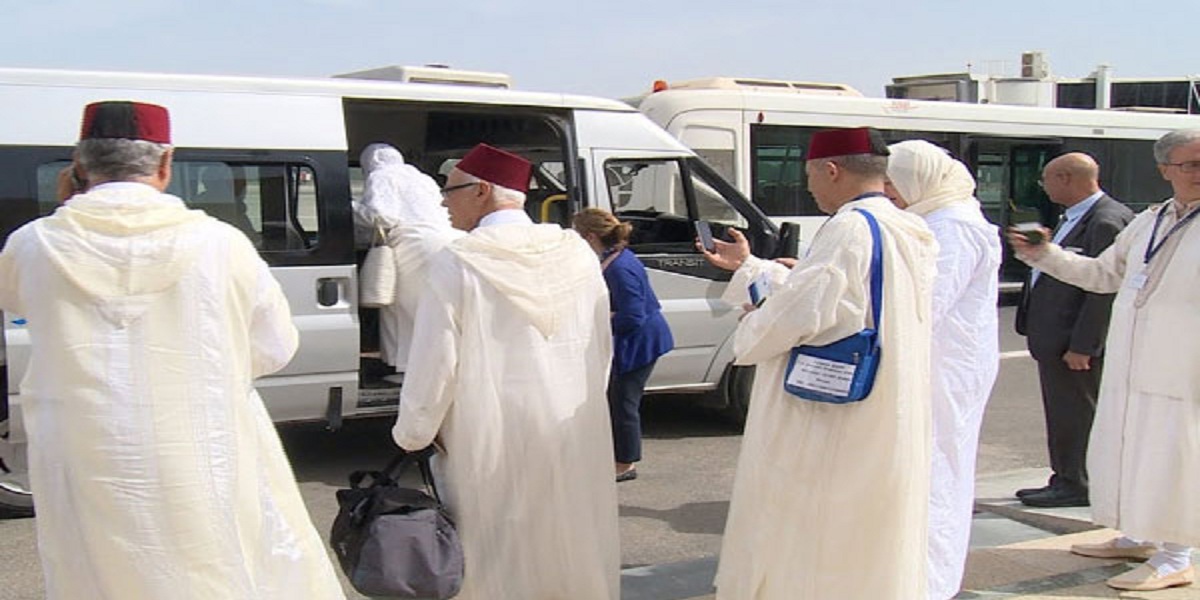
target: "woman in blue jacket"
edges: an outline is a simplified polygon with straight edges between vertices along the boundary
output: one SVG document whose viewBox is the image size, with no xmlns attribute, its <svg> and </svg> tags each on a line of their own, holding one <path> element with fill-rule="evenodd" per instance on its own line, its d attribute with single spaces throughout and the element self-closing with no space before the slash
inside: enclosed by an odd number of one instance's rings
<svg viewBox="0 0 1200 600">
<path fill-rule="evenodd" d="M 637 476 L 635 465 L 641 458 L 640 406 L 644 387 L 658 358 L 673 348 L 673 339 L 659 303 L 651 287 L 643 263 L 627 248 L 631 228 L 630 224 L 619 222 L 613 214 L 600 209 L 588 208 L 574 216 L 573 227 L 598 254 L 610 295 L 614 354 L 608 389 L 608 395 L 615 451 L 616 481 L 634 480 Z"/>
</svg>

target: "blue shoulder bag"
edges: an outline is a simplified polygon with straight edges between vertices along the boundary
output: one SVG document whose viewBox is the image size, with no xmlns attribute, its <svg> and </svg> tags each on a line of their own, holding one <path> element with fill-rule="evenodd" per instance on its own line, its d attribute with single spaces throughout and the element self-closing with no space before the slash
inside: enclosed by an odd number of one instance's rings
<svg viewBox="0 0 1200 600">
<path fill-rule="evenodd" d="M 784 387 L 786 391 L 802 399 L 819 402 L 841 404 L 861 401 L 871 392 L 879 364 L 881 351 L 878 330 L 881 316 L 883 271 L 882 262 L 881 233 L 876 219 L 867 211 L 856 208 L 867 220 L 872 236 L 870 276 L 872 315 L 872 327 L 824 346 L 797 346 L 792 349 L 785 375 Z"/>
</svg>

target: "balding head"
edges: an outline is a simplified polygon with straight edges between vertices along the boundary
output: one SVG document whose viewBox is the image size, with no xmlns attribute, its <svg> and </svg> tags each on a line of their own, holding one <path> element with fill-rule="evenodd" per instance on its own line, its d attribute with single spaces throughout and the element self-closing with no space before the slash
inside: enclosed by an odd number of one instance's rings
<svg viewBox="0 0 1200 600">
<path fill-rule="evenodd" d="M 1067 207 L 1072 206 L 1100 191 L 1099 178 L 1099 165 L 1089 154 L 1073 152 L 1055 158 L 1044 166 L 1042 179 L 1044 188 L 1051 201 Z"/>
</svg>

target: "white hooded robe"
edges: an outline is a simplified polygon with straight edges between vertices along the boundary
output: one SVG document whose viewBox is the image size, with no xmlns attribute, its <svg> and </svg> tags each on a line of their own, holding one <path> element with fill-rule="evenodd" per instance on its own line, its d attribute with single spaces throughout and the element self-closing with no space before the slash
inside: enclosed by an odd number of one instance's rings
<svg viewBox="0 0 1200 600">
<path fill-rule="evenodd" d="M 897 209 L 881 195 L 847 203 L 819 230 L 808 253 L 790 272 L 778 264 L 751 258 L 733 277 L 726 296 L 733 303 L 745 302 L 747 284 L 764 271 L 774 277 L 772 292 L 762 307 L 744 316 L 735 334 L 737 363 L 756 365 L 755 379 L 716 582 L 718 600 L 912 600 L 925 597 L 926 521 L 930 463 L 929 384 L 930 306 L 937 243 L 921 219 Z M 824 345 L 861 331 L 870 320 L 868 275 L 872 240 L 867 220 L 853 208 L 865 208 L 879 220 L 883 241 L 882 358 L 872 392 L 861 402 L 839 405 L 803 400 L 784 391 L 783 382 L 790 349 L 799 344 Z"/>
<path fill-rule="evenodd" d="M 31 485 L 37 502 L 37 529 L 48 598 L 66 600 L 340 599 L 344 597 L 328 556 L 310 520 L 273 424 L 253 386 L 254 378 L 282 368 L 294 354 L 298 338 L 282 291 L 244 234 L 144 184 L 107 184 L 71 199 L 49 217 L 32 222 L 11 235 L 0 258 L 0 309 L 27 318 L 33 353 L 22 388 Z"/>
<path fill-rule="evenodd" d="M 426 292 L 418 308 L 414 343 L 393 436 L 399 446 L 411 450 L 426 447 L 439 434 L 446 453 L 440 456 L 439 488 L 457 523 L 464 550 L 465 578 L 458 600 L 616 600 L 620 594 L 617 508 L 606 389 L 611 350 L 608 293 L 595 255 L 580 237 L 555 225 L 509 223 L 480 227 L 455 241 L 431 260 Z"/>
<path fill-rule="evenodd" d="M 889 178 L 908 204 L 906 211 L 923 217 L 938 241 L 937 274 L 934 282 L 932 311 L 931 400 L 933 434 L 928 551 L 929 600 L 950 600 L 960 591 L 967 558 L 973 514 L 977 449 L 984 413 L 999 368 L 998 285 L 1001 250 L 998 229 L 986 220 L 974 195 L 975 182 L 964 165 L 932 143 L 913 140 L 891 145 L 888 166 Z"/>
<path fill-rule="evenodd" d="M 1149 282 L 1140 290 L 1137 284 L 1143 271 L 1143 261 L 1157 214 L 1173 199 L 1140 213 L 1117 237 L 1111 246 L 1094 259 L 1070 253 L 1051 243 L 1042 259 L 1027 262 L 1053 277 L 1095 293 L 1116 293 L 1107 341 L 1105 367 L 1087 455 L 1093 521 L 1139 539 L 1200 547 L 1200 428 L 1200 218 L 1193 221 L 1169 240 L 1151 264 Z M 1163 239 L 1169 226 L 1160 228 L 1156 242 Z"/>
</svg>

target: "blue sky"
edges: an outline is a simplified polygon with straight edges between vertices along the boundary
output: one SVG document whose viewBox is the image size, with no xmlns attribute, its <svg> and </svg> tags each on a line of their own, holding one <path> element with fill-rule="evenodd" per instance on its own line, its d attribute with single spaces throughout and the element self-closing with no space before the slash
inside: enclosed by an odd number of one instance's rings
<svg viewBox="0 0 1200 600">
<path fill-rule="evenodd" d="M 894 76 L 967 70 L 1015 75 L 1022 50 L 1044 50 L 1055 76 L 1084 77 L 1100 63 L 1112 64 L 1116 78 L 1200 75 L 1200 56 L 1190 32 L 1200 20 L 1200 1 L 1182 0 L 1139 9 L 1134 2 L 1058 0 L 892 2 L 861 0 L 844 2 L 768 1 L 547 2 L 539 0 L 393 1 L 375 0 L 192 0 L 0 0 L 0 66 L 288 76 L 322 76 L 384 65 L 442 63 L 461 68 L 510 73 L 517 88 L 622 97 L 647 90 L 653 80 L 728 75 L 846 82 L 875 97 Z"/>
</svg>

